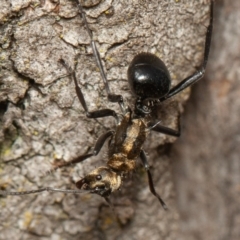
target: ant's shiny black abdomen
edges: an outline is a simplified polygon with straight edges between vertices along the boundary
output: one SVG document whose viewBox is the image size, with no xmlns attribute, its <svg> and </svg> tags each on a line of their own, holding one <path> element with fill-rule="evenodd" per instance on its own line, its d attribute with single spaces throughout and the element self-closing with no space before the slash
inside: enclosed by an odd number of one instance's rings
<svg viewBox="0 0 240 240">
<path fill-rule="evenodd" d="M 140 53 L 134 57 L 128 69 L 128 80 L 131 90 L 136 96 L 141 98 L 142 100 L 147 99 L 159 99 L 165 96 L 169 92 L 171 84 L 171 80 L 169 72 L 167 68 L 163 62 L 156 56 L 150 53 Z"/>
</svg>

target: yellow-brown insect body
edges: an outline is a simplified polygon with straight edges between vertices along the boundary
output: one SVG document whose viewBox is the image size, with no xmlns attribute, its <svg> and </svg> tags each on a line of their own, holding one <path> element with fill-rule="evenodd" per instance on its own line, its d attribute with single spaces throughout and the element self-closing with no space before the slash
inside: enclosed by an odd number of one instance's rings
<svg viewBox="0 0 240 240">
<path fill-rule="evenodd" d="M 110 143 L 108 154 L 108 160 L 107 165 L 113 170 L 120 173 L 127 173 L 132 171 L 135 167 L 135 161 L 139 154 L 142 148 L 144 141 L 146 140 L 147 128 L 146 124 L 142 118 L 136 119 L 132 119 L 130 111 L 124 115 L 122 120 L 118 126 L 117 126 L 115 134 L 112 139 Z"/>
<path fill-rule="evenodd" d="M 148 127 L 144 118 L 133 119 L 130 112 L 126 112 L 121 121 L 118 125 L 115 132 L 112 137 L 109 143 L 108 157 L 108 161 L 106 165 L 98 168 L 94 170 L 82 179 L 76 183 L 77 187 L 81 189 L 89 190 L 93 193 L 99 194 L 104 197 L 108 197 L 111 193 L 117 190 L 121 187 L 122 181 L 122 177 L 134 170 L 136 164 L 136 160 L 139 156 L 148 131 Z"/>
</svg>

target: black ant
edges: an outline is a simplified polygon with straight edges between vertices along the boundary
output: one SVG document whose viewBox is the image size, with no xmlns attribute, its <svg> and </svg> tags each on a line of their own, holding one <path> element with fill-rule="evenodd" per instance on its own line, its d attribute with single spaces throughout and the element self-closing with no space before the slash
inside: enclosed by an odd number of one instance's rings
<svg viewBox="0 0 240 240">
<path fill-rule="evenodd" d="M 150 190 L 153 195 L 157 197 L 164 209 L 167 209 L 166 204 L 155 190 L 146 155 L 142 147 L 146 139 L 147 135 L 151 130 L 177 137 L 180 136 L 180 129 L 177 131 L 161 125 L 158 123 L 151 123 L 148 118 L 154 106 L 160 102 L 162 102 L 178 93 L 196 82 L 204 76 L 210 49 L 213 21 L 213 0 L 210 7 L 210 22 L 206 33 L 204 57 L 203 62 L 198 71 L 183 80 L 174 87 L 170 89 L 171 83 L 170 75 L 164 63 L 156 56 L 150 53 L 141 53 L 135 56 L 128 69 L 128 80 L 130 88 L 136 98 L 133 110 L 125 106 L 122 96 L 111 93 L 98 51 L 81 4 L 78 2 L 79 12 L 83 19 L 87 31 L 91 39 L 91 44 L 93 52 L 103 80 L 109 101 L 119 103 L 122 113 L 121 120 L 116 112 L 110 109 L 105 109 L 89 112 L 88 108 L 81 90 L 77 83 L 76 74 L 66 62 L 62 59 L 58 60 L 66 69 L 69 75 L 73 78 L 78 99 L 85 111 L 88 118 L 99 118 L 111 116 L 117 120 L 117 125 L 115 130 L 109 131 L 100 136 L 97 141 L 92 152 L 78 157 L 69 162 L 56 165 L 54 169 L 63 167 L 78 163 L 98 154 L 107 139 L 109 139 L 108 150 L 108 160 L 105 166 L 99 167 L 77 182 L 76 185 L 79 190 L 66 190 L 51 188 L 48 187 L 30 191 L 16 192 L 1 191 L 0 195 L 22 195 L 46 191 L 52 191 L 70 193 L 77 193 L 88 192 L 97 194 L 105 198 L 108 203 L 110 203 L 108 198 L 110 194 L 120 188 L 124 177 L 135 169 L 136 165 L 136 159 L 140 157 L 142 164 L 147 172 Z"/>
</svg>

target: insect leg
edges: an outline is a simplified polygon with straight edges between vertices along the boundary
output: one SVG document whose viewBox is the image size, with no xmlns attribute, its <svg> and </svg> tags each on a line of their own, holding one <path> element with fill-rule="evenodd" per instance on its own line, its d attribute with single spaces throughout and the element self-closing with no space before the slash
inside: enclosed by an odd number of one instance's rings
<svg viewBox="0 0 240 240">
<path fill-rule="evenodd" d="M 62 59 L 59 60 L 59 61 L 67 70 L 71 78 L 73 78 L 75 86 L 76 93 L 79 100 L 86 113 L 86 116 L 89 118 L 100 118 L 109 116 L 113 116 L 117 121 L 118 122 L 119 120 L 117 115 L 116 112 L 110 109 L 103 109 L 90 112 L 89 113 L 88 108 L 85 99 L 81 90 L 79 86 L 78 85 L 75 71 L 73 71 L 69 65 Z"/>
<path fill-rule="evenodd" d="M 175 95 L 186 88 L 195 83 L 199 80 L 204 76 L 207 63 L 210 50 L 211 39 L 213 26 L 213 8 L 214 4 L 213 0 L 211 1 L 210 12 L 210 22 L 208 28 L 207 26 L 207 30 L 205 42 L 205 46 L 204 57 L 202 65 L 201 65 L 199 70 L 197 71 L 192 75 L 188 77 L 183 80 L 169 91 L 169 93 L 164 97 L 160 99 L 160 101 L 164 101 L 169 98 Z"/>
<path fill-rule="evenodd" d="M 154 184 L 153 182 L 151 173 L 149 169 L 149 166 L 145 152 L 142 149 L 140 153 L 140 158 L 144 167 L 147 172 L 148 176 L 149 186 L 151 193 L 156 197 L 157 197 L 162 206 L 165 210 L 167 210 L 167 206 L 166 205 L 160 196 L 155 190 Z"/>
<path fill-rule="evenodd" d="M 108 99 L 111 102 L 118 102 L 123 113 L 125 113 L 125 108 L 122 95 L 117 95 L 112 93 L 110 90 L 106 75 L 103 67 L 99 52 L 96 46 L 96 44 L 93 38 L 93 35 L 88 23 L 86 17 L 85 13 L 79 1 L 77 0 L 77 4 L 79 9 L 80 16 L 81 15 L 85 25 L 87 31 L 89 36 L 90 36 L 92 49 L 96 60 L 97 65 L 100 70 L 101 76 L 103 80 L 105 88 L 107 93 Z"/>
<path fill-rule="evenodd" d="M 86 154 L 78 157 L 68 162 L 66 162 L 60 163 L 55 165 L 52 170 L 56 170 L 56 169 L 68 166 L 75 164 L 76 164 L 85 160 L 93 156 L 97 156 L 100 151 L 106 140 L 114 134 L 114 131 L 108 131 L 100 136 L 97 141 L 95 145 L 92 153 Z"/>
<path fill-rule="evenodd" d="M 97 141 L 95 145 L 92 153 L 90 154 L 83 155 L 69 162 L 59 164 L 55 166 L 52 170 L 56 170 L 56 169 L 74 164 L 81 162 L 92 156 L 96 156 L 100 151 L 106 140 L 114 134 L 114 131 L 108 131 L 100 136 Z M 73 193 L 84 193 L 88 191 L 84 190 L 78 190 L 64 189 L 60 189 L 48 187 L 44 188 L 42 188 L 33 190 L 25 191 L 1 191 L 0 189 L 0 196 L 15 195 L 24 195 L 37 193 L 46 191 L 50 192 L 54 192 Z"/>
<path fill-rule="evenodd" d="M 160 125 L 159 122 L 155 124 L 151 124 L 151 123 L 149 124 L 148 129 L 151 130 L 161 133 L 172 136 L 177 137 L 179 137 L 181 135 L 181 131 L 180 120 L 178 120 L 179 126 L 178 125 L 178 130 L 176 130 Z"/>
<path fill-rule="evenodd" d="M 84 190 L 78 190 L 64 189 L 60 189 L 48 187 L 44 188 L 42 188 L 33 190 L 25 191 L 2 191 L 1 189 L 0 193 L 0 197 L 2 194 L 2 196 L 13 195 L 19 195 L 17 196 L 32 194 L 46 191 L 49 192 L 55 192 L 72 193 L 85 193 L 88 191 Z"/>
</svg>

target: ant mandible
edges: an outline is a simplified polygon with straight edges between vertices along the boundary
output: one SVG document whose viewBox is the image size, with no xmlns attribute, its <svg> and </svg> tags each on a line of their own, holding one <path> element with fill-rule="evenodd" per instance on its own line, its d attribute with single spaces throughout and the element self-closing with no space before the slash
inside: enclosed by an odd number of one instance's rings
<svg viewBox="0 0 240 240">
<path fill-rule="evenodd" d="M 78 163 L 98 154 L 107 139 L 109 139 L 108 152 L 108 160 L 105 166 L 98 167 L 76 183 L 78 190 L 66 190 L 47 187 L 35 190 L 18 192 L 1 191 L 0 195 L 22 195 L 46 191 L 72 193 L 79 193 L 88 192 L 97 194 L 105 198 L 108 203 L 110 203 L 109 198 L 110 194 L 120 188 L 124 177 L 135 169 L 136 165 L 136 159 L 140 158 L 148 176 L 149 187 L 152 194 L 157 197 L 164 209 L 168 208 L 160 196 L 155 190 L 146 155 L 142 147 L 146 139 L 147 135 L 151 130 L 177 137 L 180 136 L 180 130 L 177 131 L 156 123 L 149 122 L 148 117 L 156 103 L 162 102 L 178 93 L 196 82 L 204 76 L 209 54 L 213 23 L 213 0 L 210 7 L 210 22 L 206 33 L 204 57 L 203 61 L 199 69 L 193 74 L 183 80 L 174 87 L 170 89 L 171 83 L 170 75 L 166 66 L 158 57 L 150 53 L 140 53 L 134 57 L 128 69 L 128 81 L 131 91 L 136 97 L 133 112 L 129 107 L 125 107 L 123 97 L 112 93 L 109 87 L 100 56 L 87 21 L 85 13 L 79 1 L 77 1 L 79 12 L 83 20 L 89 36 L 90 36 L 92 49 L 104 83 L 105 88 L 107 93 L 108 101 L 113 102 L 117 102 L 120 106 L 123 116 L 121 121 L 116 112 L 110 109 L 105 109 L 89 112 L 83 93 L 78 85 L 75 72 L 71 68 L 63 59 L 58 60 L 66 69 L 71 78 L 74 80 L 75 88 L 77 96 L 88 118 L 99 118 L 111 116 L 117 120 L 117 125 L 115 130 L 108 131 L 99 137 L 91 153 L 80 156 L 69 162 L 62 163 L 55 166 L 54 169 L 63 167 Z"/>
</svg>

